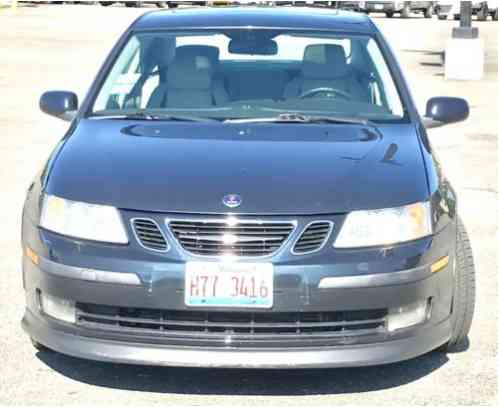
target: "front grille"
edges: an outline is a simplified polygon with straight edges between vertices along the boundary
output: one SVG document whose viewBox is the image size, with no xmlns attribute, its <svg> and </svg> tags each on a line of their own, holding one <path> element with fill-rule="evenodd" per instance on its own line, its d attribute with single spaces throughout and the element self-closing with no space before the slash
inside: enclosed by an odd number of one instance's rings
<svg viewBox="0 0 498 407">
<path fill-rule="evenodd" d="M 157 251 L 167 251 L 168 245 L 159 227 L 154 220 L 147 219 L 133 219 L 132 224 L 138 240 L 145 248 Z"/>
<path fill-rule="evenodd" d="M 231 345 L 243 344 L 244 346 L 265 345 L 281 346 L 285 344 L 300 346 L 307 344 L 317 346 L 315 341 L 336 339 L 354 336 L 373 335 L 385 332 L 385 321 L 388 309 L 357 310 L 353 311 L 318 312 L 229 312 L 181 311 L 107 306 L 77 303 L 77 323 L 82 326 L 131 334 L 152 335 L 156 337 L 181 339 L 183 341 L 193 340 L 211 340 L 215 344 L 224 345 L 229 336 Z"/>
<path fill-rule="evenodd" d="M 324 222 L 314 222 L 307 226 L 294 246 L 293 251 L 296 254 L 305 254 L 317 251 L 325 244 L 327 239 L 329 236 L 332 227 L 330 222 Z"/>
<path fill-rule="evenodd" d="M 281 247 L 294 229 L 294 224 L 289 222 L 237 221 L 231 222 L 227 219 L 223 221 L 204 221 L 176 220 L 168 223 L 173 234 L 183 248 L 193 254 L 207 256 L 218 256 L 228 254 L 238 256 L 247 256 L 252 257 L 270 255 Z"/>
</svg>

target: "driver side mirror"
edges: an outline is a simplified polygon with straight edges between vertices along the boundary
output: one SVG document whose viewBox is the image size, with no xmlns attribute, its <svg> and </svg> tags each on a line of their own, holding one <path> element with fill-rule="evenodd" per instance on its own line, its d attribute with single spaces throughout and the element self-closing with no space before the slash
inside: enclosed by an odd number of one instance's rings
<svg viewBox="0 0 498 407">
<path fill-rule="evenodd" d="M 431 128 L 440 127 L 448 124 L 455 123 L 466 120 L 469 115 L 469 105 L 465 99 L 452 97 L 433 97 L 427 102 L 426 111 L 423 121 L 426 128 Z"/>
<path fill-rule="evenodd" d="M 41 110 L 45 113 L 66 121 L 71 121 L 75 116 L 78 109 L 78 99 L 76 93 L 65 91 L 50 91 L 43 94 L 40 99 L 39 105 Z"/>
</svg>

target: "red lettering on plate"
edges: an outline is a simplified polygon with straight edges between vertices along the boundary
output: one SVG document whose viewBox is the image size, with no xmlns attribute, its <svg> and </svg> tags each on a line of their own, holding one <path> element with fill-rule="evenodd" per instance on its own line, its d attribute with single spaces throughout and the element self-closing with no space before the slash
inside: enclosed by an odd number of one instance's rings
<svg viewBox="0 0 498 407">
<path fill-rule="evenodd" d="M 207 289 L 207 284 L 209 277 L 204 275 L 202 276 L 200 276 L 200 277 L 202 281 L 202 297 L 206 297 L 207 292 L 206 287 Z"/>
<path fill-rule="evenodd" d="M 199 294 L 199 278 L 197 275 L 195 278 L 195 283 L 193 279 L 191 279 L 190 284 L 190 295 L 193 296 L 198 296 Z M 195 295 L 194 293 L 195 290 Z"/>
<path fill-rule="evenodd" d="M 248 289 L 247 287 L 246 280 L 243 276 L 241 279 L 241 281 L 240 294 L 245 297 L 249 296 L 248 295 Z"/>
<path fill-rule="evenodd" d="M 239 281 L 238 277 L 234 276 L 235 277 L 232 277 L 233 288 L 232 297 L 237 297 L 239 294 Z"/>
<path fill-rule="evenodd" d="M 267 298 L 269 294 L 268 288 L 265 284 L 264 280 L 261 280 L 260 285 L 260 297 L 263 298 Z"/>
<path fill-rule="evenodd" d="M 255 298 L 256 296 L 256 283 L 254 275 L 252 278 L 251 276 L 251 291 L 250 296 L 251 298 Z"/>
</svg>

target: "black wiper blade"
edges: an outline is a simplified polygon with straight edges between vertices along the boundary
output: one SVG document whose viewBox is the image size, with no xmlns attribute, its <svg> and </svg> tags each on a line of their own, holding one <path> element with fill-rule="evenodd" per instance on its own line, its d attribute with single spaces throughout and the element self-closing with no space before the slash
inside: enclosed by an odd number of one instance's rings
<svg viewBox="0 0 498 407">
<path fill-rule="evenodd" d="M 122 114 L 96 114 L 92 117 L 97 117 L 101 119 L 133 120 L 139 120 L 162 121 L 175 121 L 198 122 L 215 122 L 215 119 L 192 116 L 175 115 L 156 113 L 152 113 L 141 111 L 137 112 Z"/>
<path fill-rule="evenodd" d="M 225 122 L 236 123 L 261 123 L 265 122 L 282 123 L 324 123 L 347 124 L 357 124 L 367 126 L 374 126 L 376 125 L 367 119 L 345 116 L 332 116 L 310 115 L 306 115 L 295 113 L 283 113 L 275 117 L 261 118 L 237 119 L 226 120 Z"/>
</svg>

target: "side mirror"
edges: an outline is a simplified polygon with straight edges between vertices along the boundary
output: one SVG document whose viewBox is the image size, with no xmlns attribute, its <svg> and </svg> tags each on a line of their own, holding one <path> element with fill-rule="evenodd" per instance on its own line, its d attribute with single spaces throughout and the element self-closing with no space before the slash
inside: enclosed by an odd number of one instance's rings
<svg viewBox="0 0 498 407">
<path fill-rule="evenodd" d="M 423 119 L 424 124 L 426 128 L 433 128 L 466 120 L 469 115 L 469 105 L 465 99 L 450 97 L 436 97 L 431 99 L 427 102 L 426 113 Z"/>
<path fill-rule="evenodd" d="M 63 120 L 70 121 L 74 118 L 78 109 L 78 99 L 76 93 L 65 91 L 50 91 L 43 94 L 40 99 L 39 105 L 41 110 L 48 115 L 54 116 Z"/>
</svg>

